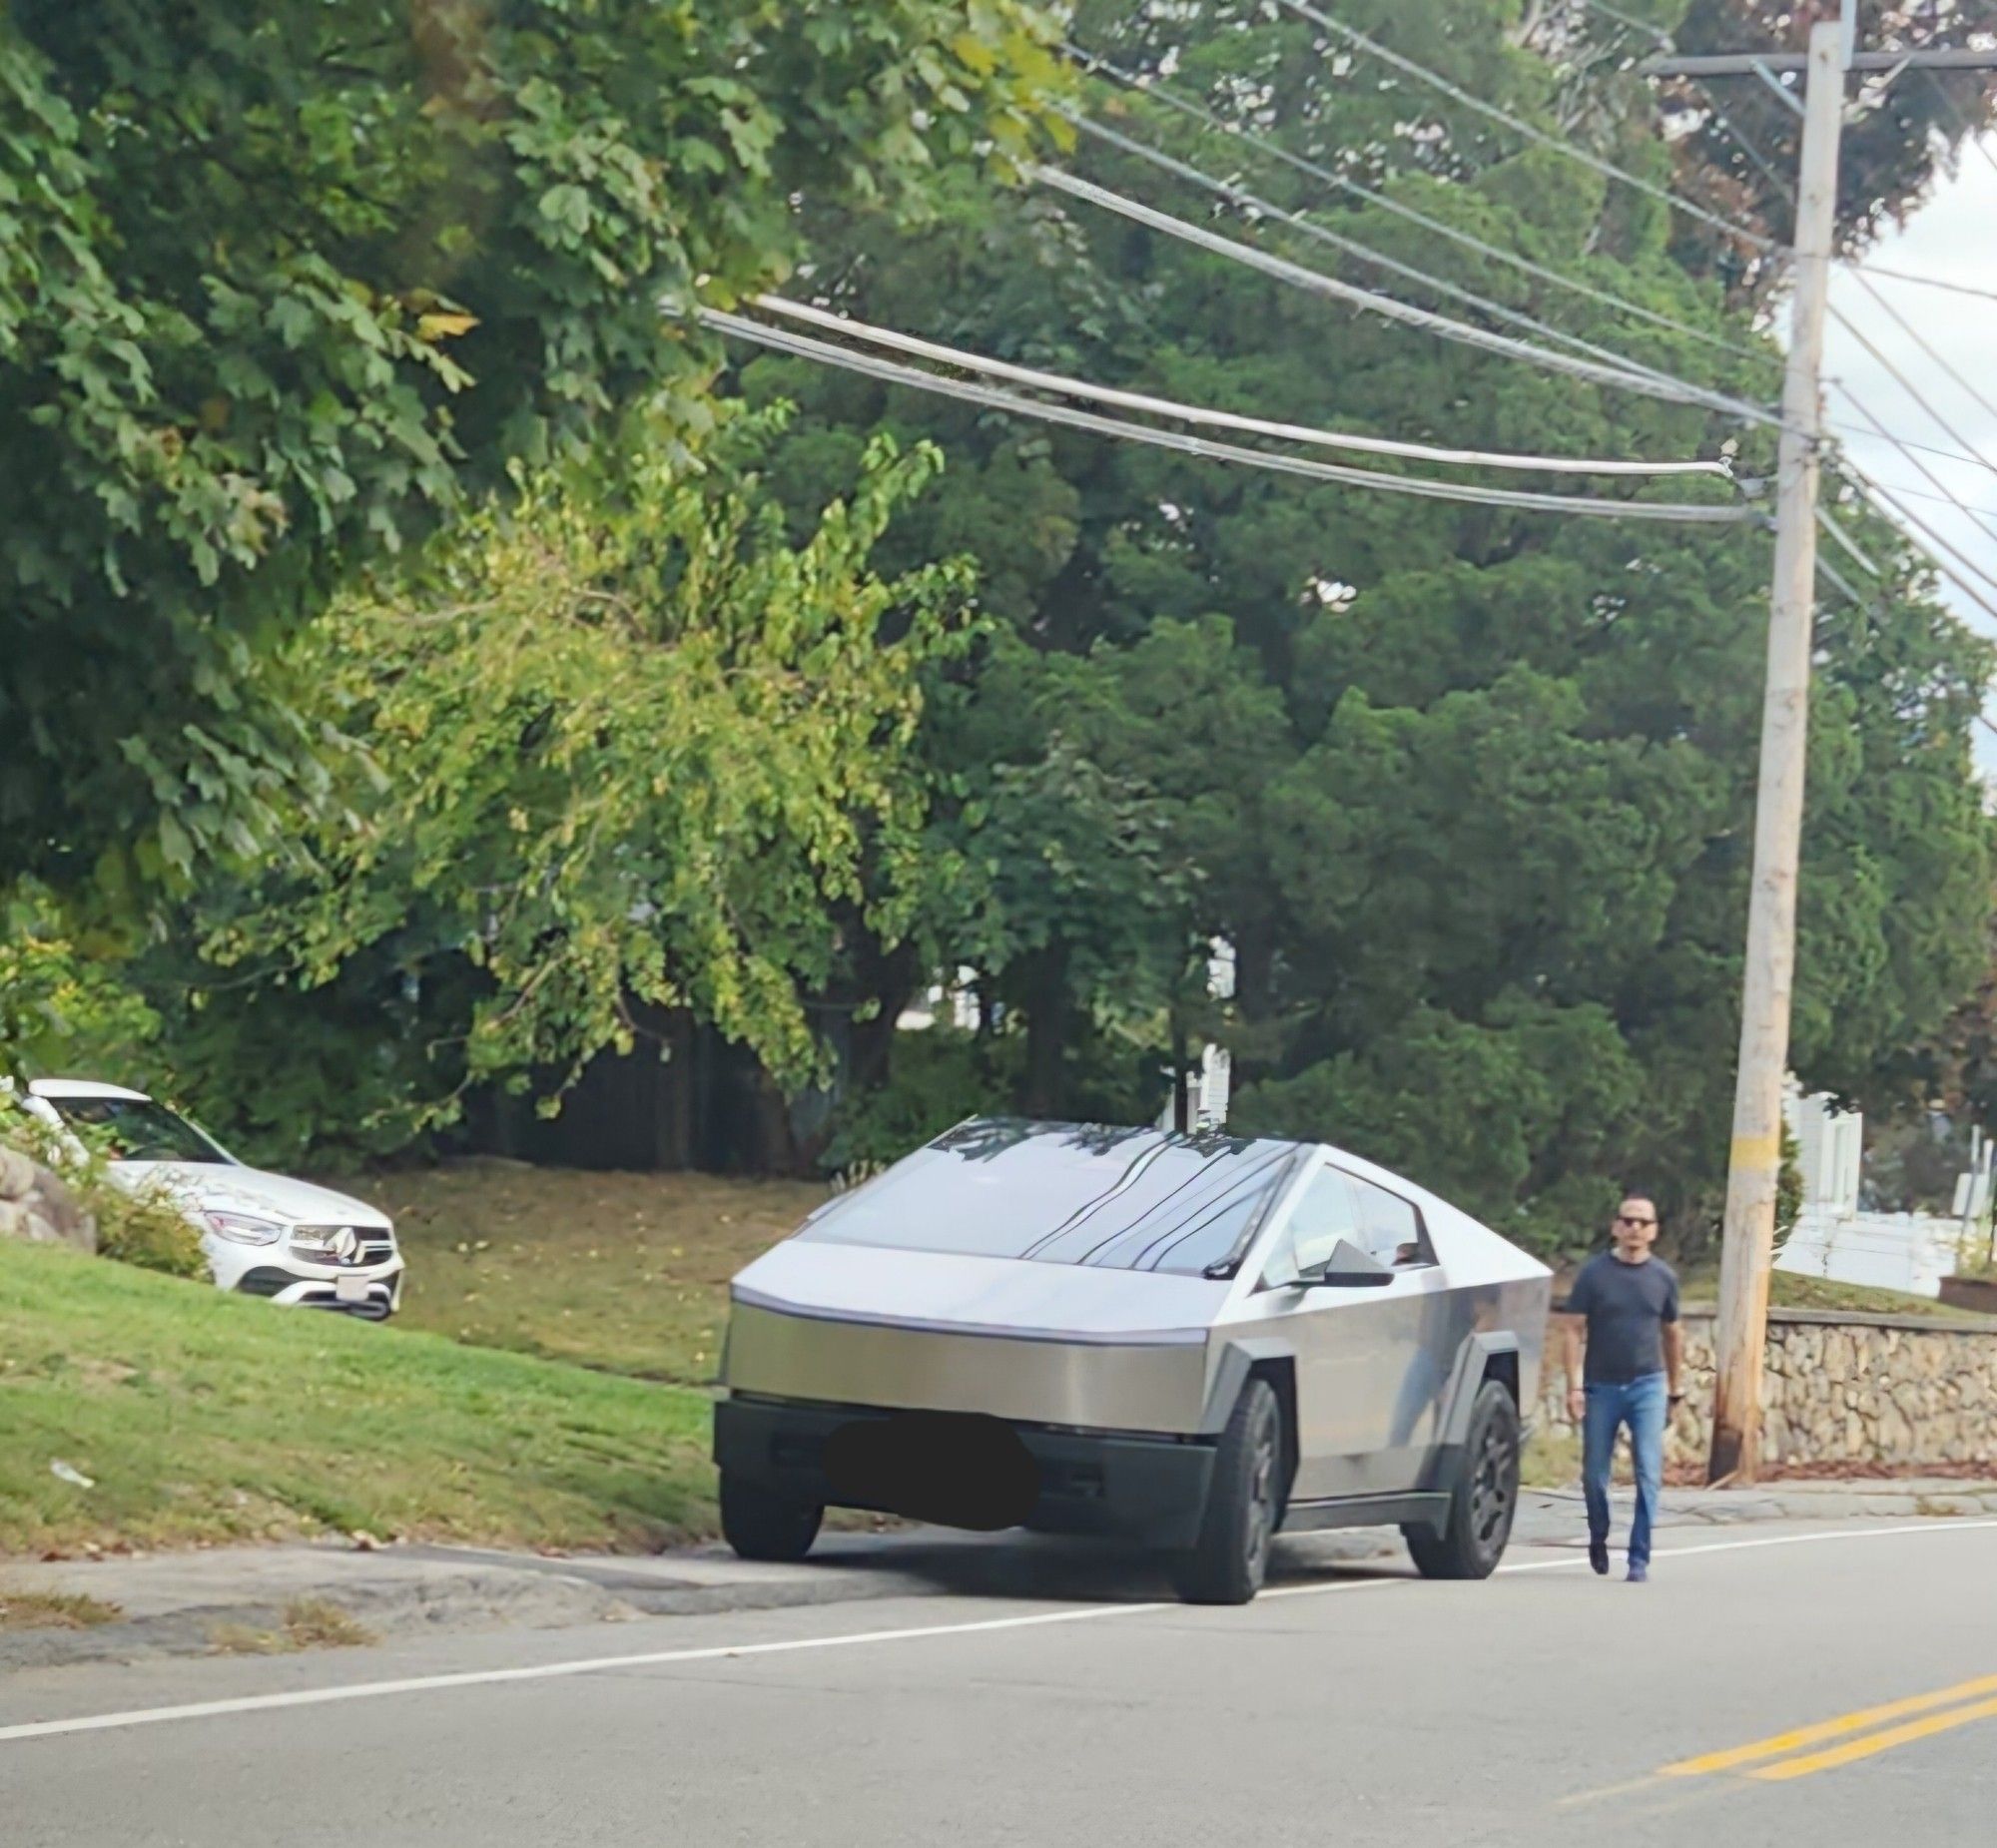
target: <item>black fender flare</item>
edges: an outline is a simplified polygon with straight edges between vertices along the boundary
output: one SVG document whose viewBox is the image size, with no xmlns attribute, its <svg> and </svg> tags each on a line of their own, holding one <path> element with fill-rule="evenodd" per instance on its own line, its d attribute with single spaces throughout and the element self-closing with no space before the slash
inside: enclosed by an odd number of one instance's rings
<svg viewBox="0 0 1997 1848">
<path fill-rule="evenodd" d="M 1437 1433 L 1437 1452 L 1440 1457 L 1462 1448 L 1467 1441 L 1473 1408 L 1493 1356 L 1518 1355 L 1522 1347 L 1515 1332 L 1502 1331 L 1476 1331 L 1466 1338 L 1457 1357 Z M 1526 1408 L 1520 1408 L 1523 1423 Z"/>
</svg>

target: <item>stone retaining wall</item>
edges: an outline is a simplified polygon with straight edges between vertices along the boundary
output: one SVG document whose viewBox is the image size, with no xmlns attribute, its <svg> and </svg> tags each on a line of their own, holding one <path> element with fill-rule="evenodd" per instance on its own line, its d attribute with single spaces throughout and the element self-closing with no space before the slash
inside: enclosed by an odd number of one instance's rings
<svg viewBox="0 0 1997 1848">
<path fill-rule="evenodd" d="M 1763 1456 L 1770 1463 L 1860 1462 L 1917 1465 L 1997 1462 L 1997 1325 L 1952 1324 L 1944 1320 L 1777 1309 L 1769 1312 Z M 1710 1444 L 1714 1311 L 1689 1305 L 1684 1313 L 1686 1395 L 1667 1436 L 1666 1461 L 1703 1459 Z M 1557 1344 L 1550 1340 L 1540 1413 L 1543 1430 L 1569 1431 Z"/>
</svg>

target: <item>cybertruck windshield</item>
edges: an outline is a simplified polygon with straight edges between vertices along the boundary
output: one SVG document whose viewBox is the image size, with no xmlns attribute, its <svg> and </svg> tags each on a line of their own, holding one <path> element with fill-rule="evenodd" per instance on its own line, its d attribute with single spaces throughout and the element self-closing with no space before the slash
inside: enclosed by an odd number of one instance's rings
<svg viewBox="0 0 1997 1848">
<path fill-rule="evenodd" d="M 1224 1136 L 982 1119 L 958 1127 L 816 1215 L 797 1235 L 803 1240 L 1189 1275 L 1205 1275 L 1239 1257 L 1300 1149 L 1295 1143 Z"/>
</svg>

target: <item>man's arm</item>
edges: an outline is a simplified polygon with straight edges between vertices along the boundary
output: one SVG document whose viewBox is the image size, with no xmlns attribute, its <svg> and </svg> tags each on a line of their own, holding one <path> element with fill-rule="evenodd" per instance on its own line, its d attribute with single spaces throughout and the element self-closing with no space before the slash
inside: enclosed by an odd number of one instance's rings
<svg viewBox="0 0 1997 1848">
<path fill-rule="evenodd" d="M 1663 1341 L 1668 1396 L 1673 1402 L 1681 1397 L 1681 1375 L 1683 1351 L 1682 1326 L 1674 1320 L 1664 1324 Z"/>
<path fill-rule="evenodd" d="M 1568 1314 L 1557 1317 L 1563 1365 L 1568 1385 L 1568 1406 L 1570 1417 L 1579 1423 L 1585 1409 L 1585 1394 L 1583 1380 L 1583 1360 L 1585 1329 L 1585 1319 L 1578 1315 Z"/>
</svg>

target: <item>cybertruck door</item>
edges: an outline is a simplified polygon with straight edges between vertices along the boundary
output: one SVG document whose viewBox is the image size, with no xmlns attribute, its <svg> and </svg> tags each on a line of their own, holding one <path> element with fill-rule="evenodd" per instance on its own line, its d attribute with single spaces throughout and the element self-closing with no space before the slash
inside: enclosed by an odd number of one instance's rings
<svg viewBox="0 0 1997 1848">
<path fill-rule="evenodd" d="M 1454 1296 L 1434 1257 L 1418 1209 L 1397 1195 L 1327 1163 L 1305 1185 L 1284 1234 L 1278 1235 L 1254 1301 L 1269 1332 L 1285 1335 L 1295 1354 L 1299 1466 L 1291 1492 L 1292 1504 L 1405 1492 L 1418 1488 L 1434 1444 L 1449 1374 L 1469 1323 L 1469 1307 Z M 1393 1272 L 1390 1283 L 1373 1287 L 1310 1286 L 1341 1240 L 1357 1246 Z"/>
</svg>

